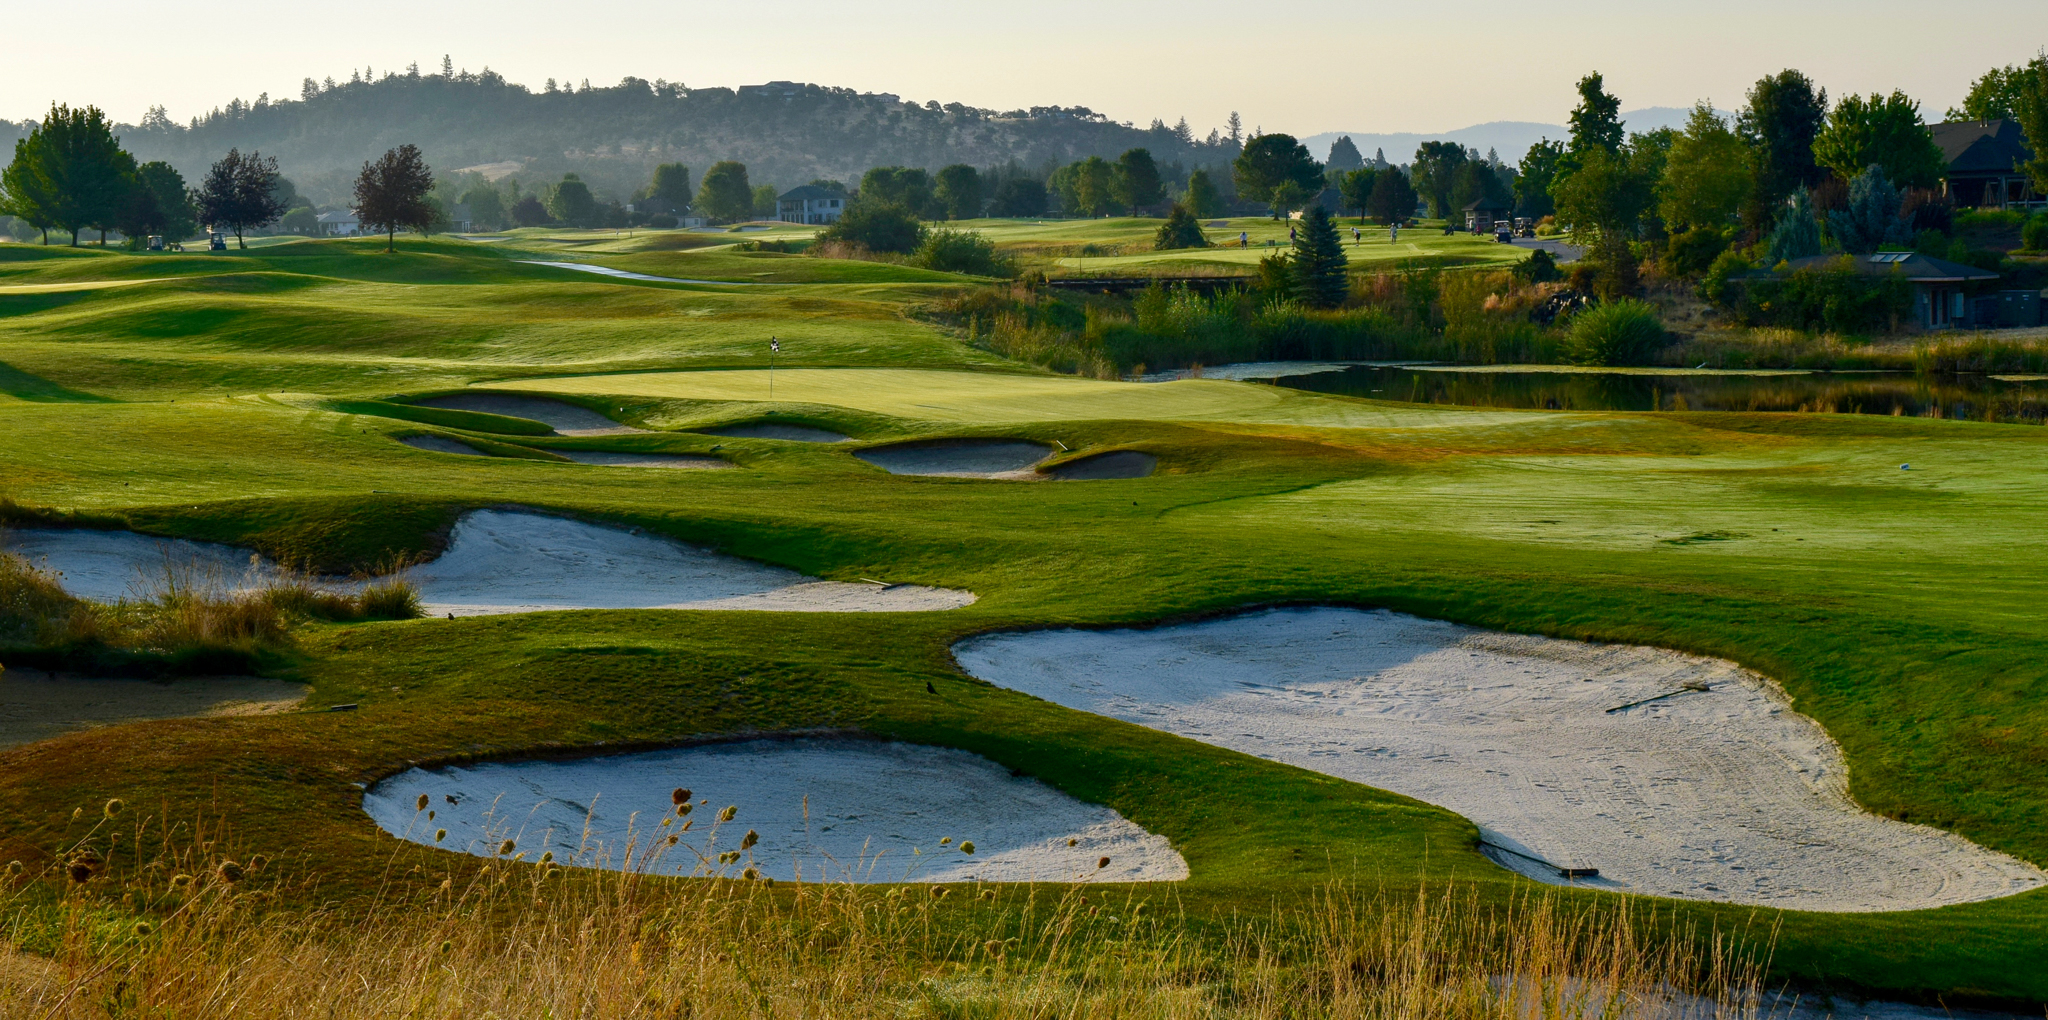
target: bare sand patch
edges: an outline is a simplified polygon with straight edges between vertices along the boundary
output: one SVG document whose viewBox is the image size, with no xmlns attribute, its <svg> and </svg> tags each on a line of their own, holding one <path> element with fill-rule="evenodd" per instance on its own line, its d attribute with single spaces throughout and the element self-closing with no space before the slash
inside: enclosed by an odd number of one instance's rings
<svg viewBox="0 0 2048 1020">
<path fill-rule="evenodd" d="M 1052 448 L 1038 443 L 1018 440 L 937 440 L 906 443 L 857 451 L 854 455 L 893 474 L 950 477 L 964 477 L 1020 480 L 1039 477 L 1031 468 L 1051 454 Z"/>
<path fill-rule="evenodd" d="M 826 582 L 789 570 L 678 543 L 661 536 L 525 512 L 488 510 L 471 513 L 458 520 L 444 555 L 411 571 L 430 614 L 479 615 L 565 609 L 651 608 L 837 612 L 938 610 L 968 605 L 976 598 L 969 592 L 920 586 Z"/>
<path fill-rule="evenodd" d="M 649 453 L 627 453 L 549 448 L 549 452 L 565 457 L 572 461 L 584 464 L 619 467 L 636 467 L 695 470 L 735 468 L 734 464 L 719 457 L 699 455 L 680 455 Z"/>
<path fill-rule="evenodd" d="M 1156 470 L 1157 459 L 1153 454 L 1124 450 L 1104 453 L 1069 461 L 1049 469 L 1044 473 L 1056 479 L 1070 481 L 1132 479 L 1148 477 Z"/>
<path fill-rule="evenodd" d="M 749 438 L 770 439 L 799 442 L 838 443 L 851 441 L 849 436 L 823 429 L 800 425 L 771 423 L 754 423 L 717 428 L 696 430 L 701 433 L 729 438 Z"/>
<path fill-rule="evenodd" d="M 398 438 L 401 444 L 424 451 L 463 456 L 485 457 L 490 455 L 471 446 L 449 438 L 433 435 L 416 435 Z"/>
<path fill-rule="evenodd" d="M 1777 684 L 1731 663 L 1646 647 L 1608 646 L 1490 632 L 1387 612 L 1323 608 L 1264 611 L 1203 623 L 1146 630 L 1060 630 L 982 636 L 955 645 L 955 655 L 969 674 L 1052 701 L 1411 796 L 1459 812 L 1477 824 L 1497 863 L 1544 882 L 1568 881 L 1554 867 L 1598 869 L 1578 884 L 1629 892 L 1809 910 L 1860 911 L 1919 909 L 2012 895 L 2048 881 L 2039 868 L 1943 831 L 1862 812 L 1848 796 L 1843 753 L 1816 722 L 1795 712 Z"/>
<path fill-rule="evenodd" d="M 364 809 L 386 833 L 434 846 L 437 830 L 446 829 L 442 848 L 489 857 L 508 839 L 531 862 L 547 852 L 566 864 L 670 874 L 740 874 L 745 867 L 779 880 L 882 882 L 919 881 L 1174 881 L 1188 877 L 1187 864 L 1164 837 L 1147 832 L 1109 808 L 1085 803 L 967 751 L 922 745 L 835 739 L 751 741 L 566 761 L 534 760 L 405 772 L 377 784 L 364 796 Z M 690 791 L 691 813 L 664 828 L 677 789 Z M 649 851 L 671 832 L 679 836 L 678 846 Z M 721 865 L 716 858 L 725 851 L 741 851 L 740 860 Z M 742 851 L 743 836 L 756 832 L 760 843 Z M 733 821 L 717 821 L 726 806 L 737 808 Z M 415 807 L 424 794 L 434 818 Z"/>
<path fill-rule="evenodd" d="M 146 598 L 150 586 L 170 576 L 238 581 L 251 575 L 268 576 L 276 567 L 248 550 L 224 545 L 158 537 L 129 532 L 82 529 L 24 529 L 5 532 L 5 549 L 40 567 L 56 572 L 64 589 L 73 596 L 103 603 Z"/>
<path fill-rule="evenodd" d="M 135 721 L 171 718 L 267 714 L 291 710 L 304 699 L 307 688 L 297 683 L 249 677 L 198 677 L 161 681 L 83 678 L 15 667 L 0 673 L 0 748 L 28 743 L 74 730 Z"/>
<path fill-rule="evenodd" d="M 642 434 L 646 431 L 623 425 L 589 409 L 562 401 L 542 398 L 489 393 L 458 393 L 415 402 L 418 406 L 487 413 L 539 422 L 566 436 Z"/>
</svg>

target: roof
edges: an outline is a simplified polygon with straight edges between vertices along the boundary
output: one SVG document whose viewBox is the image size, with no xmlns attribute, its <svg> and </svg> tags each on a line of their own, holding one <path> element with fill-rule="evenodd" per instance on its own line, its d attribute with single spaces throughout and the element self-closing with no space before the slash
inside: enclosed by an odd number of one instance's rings
<svg viewBox="0 0 2048 1020">
<path fill-rule="evenodd" d="M 316 221 L 321 224 L 360 222 L 353 211 L 335 211 L 319 214 Z"/>
<path fill-rule="evenodd" d="M 779 196 L 779 201 L 811 201 L 823 199 L 845 198 L 844 194 L 816 185 L 807 184 L 792 189 Z"/>
<path fill-rule="evenodd" d="M 1875 254 L 1858 256 L 1822 255 L 1792 260 L 1789 264 L 1793 270 L 1815 267 L 1846 258 L 1851 259 L 1853 267 L 1862 275 L 1878 276 L 1897 272 L 1913 283 L 1953 283 L 1997 280 L 1999 274 L 1950 261 L 1910 252 L 1881 252 Z"/>
<path fill-rule="evenodd" d="M 1989 121 L 1962 121 L 1937 124 L 1931 127 L 1934 139 L 1947 161 L 1949 173 L 2013 173 L 2018 164 L 2032 158 L 2018 123 L 2003 118 Z"/>
<path fill-rule="evenodd" d="M 1464 212 L 1503 210 L 1508 210 L 1512 208 L 1510 203 L 1488 198 L 1481 198 L 1464 206 Z"/>
</svg>

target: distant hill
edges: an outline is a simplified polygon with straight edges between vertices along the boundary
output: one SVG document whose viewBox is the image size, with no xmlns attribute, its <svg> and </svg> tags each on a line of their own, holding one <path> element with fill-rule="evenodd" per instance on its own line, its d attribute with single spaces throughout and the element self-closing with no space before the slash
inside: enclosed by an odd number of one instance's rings
<svg viewBox="0 0 2048 1020">
<path fill-rule="evenodd" d="M 345 202 L 360 164 L 401 143 L 416 143 L 438 173 L 473 167 L 496 179 L 514 175 L 529 188 L 577 172 L 602 199 L 630 200 L 660 162 L 682 162 L 698 181 L 713 162 L 732 158 L 748 164 L 751 183 L 788 188 L 822 177 L 854 183 L 869 167 L 892 164 L 936 169 L 956 162 L 982 167 L 1017 162 L 1036 171 L 1091 155 L 1113 159 L 1128 148 L 1147 147 L 1162 165 L 1222 167 L 1240 151 L 1228 138 L 1199 138 L 1156 121 L 1147 129 L 1113 121 L 1084 107 L 1044 107 L 1007 111 L 904 102 L 896 96 L 782 81 L 740 88 L 693 88 L 629 77 L 616 86 L 534 91 L 487 70 L 480 74 L 388 74 L 374 81 L 306 83 L 299 99 L 236 101 L 181 126 L 156 111 L 141 124 L 118 127 L 123 144 L 141 160 L 167 160 L 192 181 L 232 146 L 274 156 L 302 194 L 324 205 Z M 0 121 L 0 146 L 32 127 Z"/>
<path fill-rule="evenodd" d="M 1497 121 L 1434 134 L 1416 133 L 1376 133 L 1353 131 L 1326 132 L 1304 138 L 1303 142 L 1317 159 L 1326 159 L 1331 145 L 1341 136 L 1349 135 L 1361 153 L 1369 159 L 1382 148 L 1388 161 L 1399 164 L 1411 162 L 1421 142 L 1436 140 L 1457 142 L 1483 153 L 1493 150 L 1509 165 L 1518 164 L 1531 145 L 1543 139 L 1562 140 L 1569 137 L 1569 130 L 1564 125 L 1513 121 Z M 1624 126 L 1631 132 L 1649 131 L 1664 127 L 1681 128 L 1690 115 L 1690 108 L 1652 107 L 1621 113 Z"/>
</svg>

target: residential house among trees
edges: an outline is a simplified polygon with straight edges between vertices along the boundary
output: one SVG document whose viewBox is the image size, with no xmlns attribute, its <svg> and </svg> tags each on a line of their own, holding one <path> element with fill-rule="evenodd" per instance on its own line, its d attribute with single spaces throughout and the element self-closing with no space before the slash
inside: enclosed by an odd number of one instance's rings
<svg viewBox="0 0 2048 1020">
<path fill-rule="evenodd" d="M 784 222 L 804 224 L 830 224 L 838 222 L 843 212 L 846 199 L 845 195 L 817 185 L 802 185 L 783 194 L 778 198 L 778 219 Z"/>
<path fill-rule="evenodd" d="M 1849 259 L 1858 275 L 1875 278 L 1898 273 L 1911 287 L 1913 321 L 1922 328 L 1987 327 L 1997 325 L 1998 309 L 1997 297 L 1972 302 L 1968 290 L 1971 284 L 1995 281 L 2000 275 L 1967 265 L 1910 252 L 1883 252 L 1862 256 L 1818 255 L 1789 261 L 1790 270 L 1820 268 L 1839 259 Z"/>
<path fill-rule="evenodd" d="M 317 218 L 319 234 L 326 237 L 358 236 L 362 233 L 360 220 L 353 211 L 335 211 L 320 214 Z"/>
<path fill-rule="evenodd" d="M 1932 125 L 1933 137 L 1947 161 L 1946 192 L 1957 206 L 1987 208 L 2024 208 L 2043 204 L 2043 197 L 2034 190 L 2026 172 L 2018 168 L 2032 158 L 2020 125 L 2008 118 L 1985 121 L 1959 121 Z"/>
</svg>

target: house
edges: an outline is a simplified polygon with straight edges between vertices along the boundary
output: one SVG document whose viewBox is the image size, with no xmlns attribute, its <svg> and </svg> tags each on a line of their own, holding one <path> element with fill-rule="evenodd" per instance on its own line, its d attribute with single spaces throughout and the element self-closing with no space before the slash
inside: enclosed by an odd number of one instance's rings
<svg viewBox="0 0 2048 1020">
<path fill-rule="evenodd" d="M 1967 292 L 1970 284 L 1998 280 L 1999 274 L 1970 266 L 1911 252 L 1880 252 L 1875 254 L 1846 257 L 1859 274 L 1869 276 L 1900 274 L 1911 284 L 1913 295 L 1913 316 L 1919 327 L 1933 329 L 1964 327 L 1986 328 L 1997 325 L 1998 303 L 1995 297 L 1990 301 L 1972 301 Z M 1822 255 L 1793 260 L 1788 264 L 1792 270 L 1821 266 L 1846 256 Z"/>
<path fill-rule="evenodd" d="M 844 194 L 816 185 L 802 185 L 781 195 L 778 200 L 778 219 L 784 222 L 807 224 L 835 224 L 843 214 L 846 198 Z"/>
<path fill-rule="evenodd" d="M 1507 221 L 1512 214 L 1512 207 L 1510 203 L 1488 198 L 1482 198 L 1465 205 L 1464 210 L 1466 229 L 1474 233 L 1493 233 L 1496 221 Z"/>
<path fill-rule="evenodd" d="M 456 233 L 467 233 L 473 231 L 473 217 L 470 205 L 466 203 L 455 203 L 448 211 L 449 231 Z"/>
<path fill-rule="evenodd" d="M 318 235 L 332 237 L 357 236 L 362 233 L 360 221 L 353 211 L 336 211 L 321 214 L 317 217 Z"/>
<path fill-rule="evenodd" d="M 1946 158 L 1945 192 L 1957 206 L 1987 208 L 2023 208 L 2043 205 L 2043 197 L 2034 191 L 2027 174 L 2018 168 L 2033 157 L 2019 125 L 2008 119 L 1938 123 L 1931 128 L 1935 142 Z"/>
</svg>

